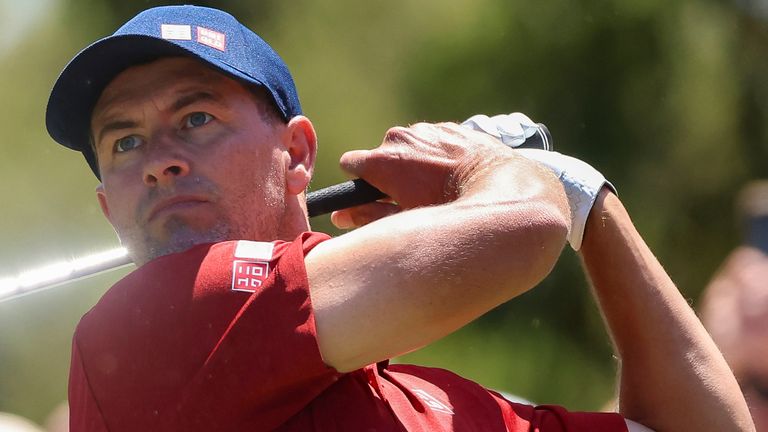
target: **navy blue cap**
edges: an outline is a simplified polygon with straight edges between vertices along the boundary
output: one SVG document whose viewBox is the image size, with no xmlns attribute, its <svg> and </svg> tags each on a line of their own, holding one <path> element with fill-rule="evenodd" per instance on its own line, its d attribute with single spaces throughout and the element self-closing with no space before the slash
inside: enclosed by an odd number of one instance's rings
<svg viewBox="0 0 768 432">
<path fill-rule="evenodd" d="M 120 28 L 111 36 L 99 40 L 84 49 L 73 58 L 59 76 L 51 92 L 46 113 L 46 127 L 52 138 L 63 146 L 82 152 L 95 175 L 100 178 L 97 163 L 89 142 L 91 113 L 102 91 L 116 76 L 129 67 L 164 57 L 187 56 L 198 59 L 239 80 L 265 88 L 272 97 L 276 107 L 286 120 L 302 113 L 294 82 L 286 65 L 277 53 L 262 39 L 227 13 L 211 8 L 192 6 L 162 6 L 143 11 Z"/>
</svg>

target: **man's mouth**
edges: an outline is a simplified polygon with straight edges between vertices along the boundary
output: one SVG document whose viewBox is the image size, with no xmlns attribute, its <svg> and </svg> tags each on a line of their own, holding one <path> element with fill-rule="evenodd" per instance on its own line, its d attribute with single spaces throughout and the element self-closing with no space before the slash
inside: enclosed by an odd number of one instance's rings
<svg viewBox="0 0 768 432">
<path fill-rule="evenodd" d="M 153 207 L 149 213 L 147 220 L 151 221 L 165 214 L 194 210 L 200 206 L 210 202 L 209 200 L 204 197 L 192 195 L 180 195 L 161 200 Z"/>
</svg>

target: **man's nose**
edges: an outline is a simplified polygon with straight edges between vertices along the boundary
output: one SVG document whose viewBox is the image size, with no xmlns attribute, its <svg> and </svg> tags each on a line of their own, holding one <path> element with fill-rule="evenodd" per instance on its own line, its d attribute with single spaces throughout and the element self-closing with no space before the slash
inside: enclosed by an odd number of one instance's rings
<svg viewBox="0 0 768 432">
<path fill-rule="evenodd" d="M 177 177 L 189 175 L 190 169 L 190 164 L 188 159 L 182 155 L 180 149 L 169 142 L 156 143 L 150 151 L 144 167 L 143 180 L 146 185 L 151 187 L 167 185 L 175 181 Z"/>
</svg>

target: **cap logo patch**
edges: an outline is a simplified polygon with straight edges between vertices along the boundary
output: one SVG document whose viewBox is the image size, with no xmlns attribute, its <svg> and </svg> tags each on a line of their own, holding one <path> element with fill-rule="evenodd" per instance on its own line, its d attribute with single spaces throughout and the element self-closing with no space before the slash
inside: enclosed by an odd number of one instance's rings
<svg viewBox="0 0 768 432">
<path fill-rule="evenodd" d="M 161 38 L 169 40 L 192 40 L 191 30 L 191 26 L 187 25 L 165 24 L 161 24 Z"/>
<path fill-rule="evenodd" d="M 232 290 L 236 291 L 251 292 L 255 292 L 265 282 L 269 275 L 269 263 L 272 258 L 274 245 L 271 243 L 240 240 L 237 244 L 234 253 L 233 267 Z"/>
<path fill-rule="evenodd" d="M 226 45 L 226 35 L 222 33 L 202 27 L 197 27 L 197 42 L 210 47 L 217 49 L 221 51 L 225 51 Z"/>
</svg>

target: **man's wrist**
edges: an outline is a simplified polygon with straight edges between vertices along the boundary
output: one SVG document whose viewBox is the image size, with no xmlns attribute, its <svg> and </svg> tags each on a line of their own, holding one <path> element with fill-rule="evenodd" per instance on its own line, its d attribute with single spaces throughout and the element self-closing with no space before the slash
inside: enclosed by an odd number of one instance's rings
<svg viewBox="0 0 768 432">
<path fill-rule="evenodd" d="M 496 154 L 485 160 L 467 160 L 462 162 L 459 166 L 452 174 L 446 185 L 446 198 L 451 201 L 462 197 L 486 186 L 486 180 L 499 172 L 516 163 L 517 156 L 501 153 Z"/>
<path fill-rule="evenodd" d="M 605 184 L 599 192 L 587 218 L 583 236 L 581 252 L 587 252 L 594 247 L 598 240 L 601 232 L 605 231 L 609 224 L 613 224 L 617 215 L 619 210 L 626 214 L 620 201 L 610 185 Z"/>
</svg>

